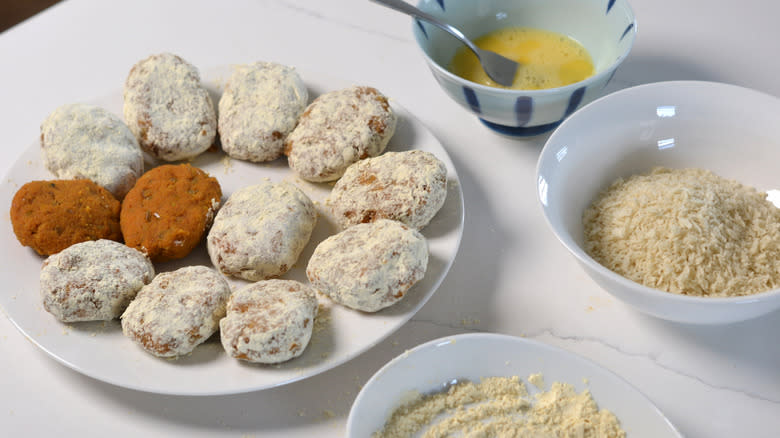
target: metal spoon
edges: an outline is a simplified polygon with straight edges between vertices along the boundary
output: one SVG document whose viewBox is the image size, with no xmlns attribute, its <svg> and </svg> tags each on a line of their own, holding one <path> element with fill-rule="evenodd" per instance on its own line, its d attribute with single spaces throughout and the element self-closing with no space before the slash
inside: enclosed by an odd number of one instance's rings
<svg viewBox="0 0 780 438">
<path fill-rule="evenodd" d="M 451 34 L 469 48 L 478 58 L 482 67 L 488 76 L 497 83 L 504 86 L 511 86 L 514 80 L 515 75 L 519 65 L 518 63 L 491 51 L 481 49 L 468 39 L 460 30 L 417 8 L 401 0 L 371 0 L 374 2 L 414 17 L 428 22 Z"/>
</svg>

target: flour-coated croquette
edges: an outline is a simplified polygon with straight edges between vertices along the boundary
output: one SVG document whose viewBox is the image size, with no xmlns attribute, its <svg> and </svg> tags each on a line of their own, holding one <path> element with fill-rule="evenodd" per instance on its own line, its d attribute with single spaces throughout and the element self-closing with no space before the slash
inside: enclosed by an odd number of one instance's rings
<svg viewBox="0 0 780 438">
<path fill-rule="evenodd" d="M 217 127 L 217 117 L 212 100 L 208 91 L 201 82 L 199 72 L 197 68 L 179 56 L 169 53 L 162 53 L 152 55 L 136 63 L 131 69 L 125 82 L 123 93 L 123 115 L 128 127 L 137 138 L 141 149 L 155 157 L 167 161 L 176 161 L 192 158 L 206 151 L 214 143 Z"/>
<path fill-rule="evenodd" d="M 225 315 L 226 304 L 231 292 L 228 282 L 214 269 L 204 266 L 187 266 L 176 270 L 158 274 L 150 283 L 143 286 L 121 316 L 122 332 L 146 351 L 158 357 L 174 358 L 188 354 L 217 331 L 219 322 Z"/>
<path fill-rule="evenodd" d="M 385 149 L 396 129 L 397 117 L 390 104 L 388 98 L 372 87 L 364 86 L 353 86 L 333 91 L 318 96 L 306 109 L 299 119 L 296 127 L 285 139 L 284 152 L 288 157 L 288 164 L 303 180 L 319 182 L 338 180 L 351 164 L 363 159 L 380 155 Z"/>
<path fill-rule="evenodd" d="M 221 188 L 216 178 L 210 176 L 204 171 L 189 164 L 164 165 L 151 169 L 141 177 L 123 200 L 120 221 L 126 245 L 140 250 L 148 255 L 152 261 L 159 262 L 181 258 L 189 254 L 200 242 L 206 230 L 210 226 L 221 199 Z"/>
<path fill-rule="evenodd" d="M 95 321 L 106 321 L 118 318 L 143 286 L 151 282 L 155 275 L 154 267 L 147 257 L 139 251 L 115 241 L 102 239 L 77 243 L 45 259 L 40 270 L 40 292 L 43 308 L 62 322 Z"/>
<path fill-rule="evenodd" d="M 117 241 L 122 241 L 119 221 L 120 203 L 109 191 L 88 179 L 68 180 L 31 181 L 25 184 L 17 191 L 12 201 L 10 214 L 14 232 L 21 244 L 33 248 L 39 255 L 49 255 L 54 254 L 74 244 L 90 240 L 107 239 Z"/>
<path fill-rule="evenodd" d="M 98 106 L 77 103 L 60 105 L 42 122 L 40 130 L 40 142 L 45 167 L 58 179 L 66 180 L 75 179 L 89 179 L 108 190 L 120 201 L 144 171 L 144 161 L 142 151 L 134 135 L 120 117 Z"/>
<path fill-rule="evenodd" d="M 271 364 L 284 362 L 301 355 L 309 344 L 313 331 L 314 321 L 318 311 L 318 302 L 315 290 L 310 286 L 293 280 L 272 279 L 258 281 L 239 288 L 231 294 L 227 304 L 226 316 L 219 321 L 221 343 L 229 356 L 249 362 Z"/>
<path fill-rule="evenodd" d="M 289 182 L 268 182 L 244 187 L 232 193 L 216 216 L 207 237 L 207 249 L 213 265 L 223 274 L 251 281 L 258 281 L 280 276 L 293 267 L 310 238 L 317 221 L 317 211 L 313 202 L 300 188 Z"/>
<path fill-rule="evenodd" d="M 419 230 L 427 225 L 444 204 L 447 193 L 447 170 L 445 164 L 431 153 L 419 150 L 411 150 L 400 152 L 388 152 L 377 157 L 369 158 L 356 162 L 347 169 L 341 179 L 334 185 L 327 202 L 340 226 L 346 228 L 355 224 L 372 222 L 382 218 L 396 220 Z"/>
<path fill-rule="evenodd" d="M 307 106 L 308 98 L 308 91 L 304 82 L 294 68 L 271 62 L 256 62 L 234 66 L 219 102 L 218 130 L 223 151 L 233 158 L 258 162 L 275 160 L 282 155 L 285 138 L 295 127 L 300 116 Z"/>
</svg>

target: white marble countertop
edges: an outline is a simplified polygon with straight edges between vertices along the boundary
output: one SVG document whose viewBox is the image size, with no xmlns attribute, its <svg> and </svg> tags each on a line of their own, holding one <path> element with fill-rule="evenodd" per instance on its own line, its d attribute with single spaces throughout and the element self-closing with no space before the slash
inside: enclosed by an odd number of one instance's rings
<svg viewBox="0 0 780 438">
<path fill-rule="evenodd" d="M 3 132 L 1 169 L 4 175 L 21 150 L 36 139 L 42 119 L 59 104 L 102 96 L 117 91 L 132 63 L 154 52 L 173 51 L 201 68 L 259 60 L 270 60 L 377 86 L 424 122 L 448 151 L 458 171 L 466 205 L 466 225 L 459 253 L 447 278 L 421 312 L 388 339 L 348 363 L 311 378 L 269 390 L 230 396 L 184 397 L 141 393 L 96 381 L 61 365 L 24 338 L 7 318 L 0 318 L 0 436 L 161 436 L 342 437 L 350 407 L 362 384 L 387 360 L 424 341 L 451 334 L 479 331 L 498 332 L 528 337 L 576 352 L 614 371 L 644 392 L 687 437 L 776 437 L 780 428 L 780 313 L 747 322 L 718 327 L 683 326 L 644 316 L 611 298 L 580 270 L 549 230 L 536 203 L 534 177 L 536 161 L 546 136 L 517 141 L 496 136 L 449 100 L 434 81 L 412 39 L 408 18 L 366 1 L 245 0 L 226 1 L 127 1 L 67 0 L 0 35 L 0 126 Z M 640 83 L 682 79 L 709 80 L 742 85 L 780 97 L 778 46 L 780 3 L 770 0 L 747 2 L 678 0 L 632 0 L 638 23 L 638 36 L 632 53 L 619 69 L 609 91 Z"/>
</svg>

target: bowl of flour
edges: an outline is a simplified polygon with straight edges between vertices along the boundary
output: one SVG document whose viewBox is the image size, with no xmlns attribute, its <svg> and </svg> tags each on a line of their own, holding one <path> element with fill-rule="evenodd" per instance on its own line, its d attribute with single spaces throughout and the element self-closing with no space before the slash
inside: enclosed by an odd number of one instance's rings
<svg viewBox="0 0 780 438">
<path fill-rule="evenodd" d="M 513 336 L 487 333 L 471 333 L 442 338 L 427 342 L 403 353 L 381 368 L 364 386 L 353 404 L 347 423 L 347 436 L 381 438 L 450 436 L 506 436 L 510 432 L 525 436 L 596 436 L 608 438 L 632 437 L 681 437 L 679 433 L 663 414 L 639 391 L 615 374 L 580 356 L 539 342 Z"/>
</svg>

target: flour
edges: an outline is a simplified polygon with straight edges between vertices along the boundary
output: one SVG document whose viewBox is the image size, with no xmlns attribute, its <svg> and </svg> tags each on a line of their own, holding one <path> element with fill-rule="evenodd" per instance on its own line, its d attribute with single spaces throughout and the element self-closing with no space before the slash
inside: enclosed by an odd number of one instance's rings
<svg viewBox="0 0 780 438">
<path fill-rule="evenodd" d="M 588 389 L 578 393 L 572 385 L 555 381 L 549 389 L 531 396 L 518 376 L 484 378 L 478 383 L 463 381 L 452 386 L 445 392 L 428 395 L 417 395 L 394 411 L 382 430 L 373 434 L 373 438 L 394 438 L 418 436 L 423 438 L 446 437 L 528 437 L 615 438 L 626 437 L 617 419 L 610 411 L 599 410 Z M 541 374 L 535 374 L 528 378 L 538 383 L 542 381 Z"/>
</svg>

